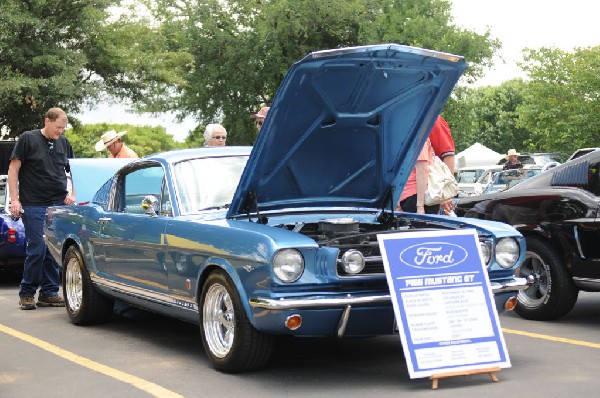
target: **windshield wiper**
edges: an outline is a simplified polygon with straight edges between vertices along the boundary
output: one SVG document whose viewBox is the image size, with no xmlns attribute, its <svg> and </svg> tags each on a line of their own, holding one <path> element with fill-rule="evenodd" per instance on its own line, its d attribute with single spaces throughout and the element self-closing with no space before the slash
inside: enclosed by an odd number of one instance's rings
<svg viewBox="0 0 600 398">
<path fill-rule="evenodd" d="M 200 209 L 198 210 L 201 211 L 215 210 L 224 209 L 228 209 L 230 206 L 230 204 L 223 204 L 225 205 L 217 206 L 213 206 Z"/>
</svg>

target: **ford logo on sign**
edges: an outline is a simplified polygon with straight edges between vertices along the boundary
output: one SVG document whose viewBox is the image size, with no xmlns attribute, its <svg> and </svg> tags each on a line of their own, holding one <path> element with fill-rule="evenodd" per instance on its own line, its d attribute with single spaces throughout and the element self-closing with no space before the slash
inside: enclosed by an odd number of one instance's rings
<svg viewBox="0 0 600 398">
<path fill-rule="evenodd" d="M 468 255 L 467 251 L 461 246 L 454 244 L 443 242 L 423 242 L 410 246 L 402 251 L 399 256 L 400 261 L 410 267 L 424 269 L 437 269 L 453 267 L 463 262 L 467 259 Z"/>
</svg>

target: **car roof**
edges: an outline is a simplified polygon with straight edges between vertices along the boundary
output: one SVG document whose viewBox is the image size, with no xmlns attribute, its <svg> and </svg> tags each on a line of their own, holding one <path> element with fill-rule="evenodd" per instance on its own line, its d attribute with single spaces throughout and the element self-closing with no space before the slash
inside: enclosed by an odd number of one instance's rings
<svg viewBox="0 0 600 398">
<path fill-rule="evenodd" d="M 221 156 L 219 155 L 228 156 L 233 156 L 248 155 L 250 152 L 252 147 L 248 146 L 225 146 L 221 147 L 204 147 L 172 150 L 151 154 L 143 158 L 146 159 L 161 159 L 171 164 L 177 163 L 184 160 L 189 160 L 190 158 L 194 158 L 208 156 Z"/>
<path fill-rule="evenodd" d="M 591 147 L 589 148 L 582 148 L 578 149 L 575 151 L 573 153 L 567 160 L 567 161 L 575 159 L 589 153 L 594 151 L 600 149 L 600 148 L 596 147 Z"/>
<path fill-rule="evenodd" d="M 492 165 L 476 166 L 468 166 L 462 167 L 457 170 L 457 172 L 463 171 L 480 170 L 486 170 L 501 169 L 502 166 L 493 164 Z"/>
</svg>

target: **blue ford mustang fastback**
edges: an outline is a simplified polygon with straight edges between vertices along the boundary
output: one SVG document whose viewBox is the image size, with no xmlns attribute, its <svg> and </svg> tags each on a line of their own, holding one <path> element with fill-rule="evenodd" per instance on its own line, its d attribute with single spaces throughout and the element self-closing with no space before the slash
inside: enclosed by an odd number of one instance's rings
<svg viewBox="0 0 600 398">
<path fill-rule="evenodd" d="M 45 233 L 48 245 L 63 269 L 63 290 L 68 314 L 73 324 L 84 325 L 108 320 L 115 299 L 165 315 L 199 324 L 206 355 L 217 370 L 239 372 L 263 367 L 271 356 L 275 335 L 347 337 L 392 334 L 395 330 L 395 319 L 376 234 L 429 230 L 476 229 L 499 312 L 513 308 L 517 291 L 527 286 L 525 280 L 513 276 L 514 269 L 524 260 L 524 238 L 511 226 L 487 221 L 395 212 L 395 203 L 436 118 L 465 66 L 463 57 L 395 44 L 387 44 L 313 52 L 290 68 L 277 93 L 254 147 L 201 148 L 160 153 L 127 163 L 100 187 L 93 200 L 86 205 L 51 208 L 47 214 Z M 73 173 L 76 188 L 81 177 Z"/>
</svg>

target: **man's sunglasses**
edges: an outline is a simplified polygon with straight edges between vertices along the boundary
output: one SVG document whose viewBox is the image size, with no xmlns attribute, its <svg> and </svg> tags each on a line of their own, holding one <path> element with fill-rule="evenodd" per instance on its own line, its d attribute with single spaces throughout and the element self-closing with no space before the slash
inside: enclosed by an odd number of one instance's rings
<svg viewBox="0 0 600 398">
<path fill-rule="evenodd" d="M 215 139 L 220 140 L 220 139 L 225 140 L 228 138 L 225 136 L 214 136 L 211 138 Z"/>
</svg>

